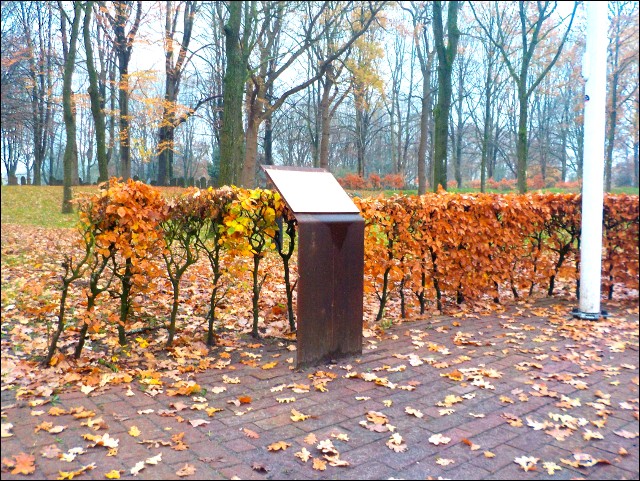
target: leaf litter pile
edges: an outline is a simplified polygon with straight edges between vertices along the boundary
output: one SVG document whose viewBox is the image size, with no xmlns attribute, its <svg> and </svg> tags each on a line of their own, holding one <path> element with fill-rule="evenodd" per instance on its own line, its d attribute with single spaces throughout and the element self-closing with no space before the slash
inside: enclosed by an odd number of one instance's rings
<svg viewBox="0 0 640 481">
<path fill-rule="evenodd" d="M 2 225 L 2 479 L 26 477 L 105 479 L 166 477 L 199 479 L 215 472 L 237 479 L 254 475 L 273 477 L 340 477 L 341 470 L 356 470 L 373 461 L 387 468 L 380 476 L 400 475 L 426 477 L 464 477 L 455 470 L 470 463 L 477 476 L 501 470 L 561 477 L 605 476 L 607 468 L 637 478 L 638 446 L 638 295 L 606 302 L 611 317 L 597 322 L 573 320 L 568 314 L 575 301 L 565 299 L 521 301 L 503 306 L 493 304 L 469 306 L 389 328 L 365 327 L 363 356 L 301 372 L 295 371 L 295 337 L 287 331 L 284 290 L 275 274 L 266 278 L 261 307 L 263 340 L 246 337 L 251 322 L 249 280 L 237 279 L 221 312 L 218 344 L 210 350 L 204 343 L 208 270 L 196 265 L 187 277 L 180 306 L 179 336 L 171 349 L 164 349 L 171 288 L 159 283 L 152 302 L 138 298 L 127 347 L 119 347 L 113 322 L 93 333 L 80 361 L 71 356 L 78 327 L 71 326 L 52 367 L 44 368 L 38 362 L 45 352 L 58 301 L 59 254 L 73 231 Z M 83 310 L 80 284 L 69 309 Z M 374 315 L 373 302 L 364 301 L 368 319 Z M 387 317 L 397 320 L 397 307 L 391 303 Z M 266 271 L 279 268 L 274 260 L 265 259 Z"/>
</svg>

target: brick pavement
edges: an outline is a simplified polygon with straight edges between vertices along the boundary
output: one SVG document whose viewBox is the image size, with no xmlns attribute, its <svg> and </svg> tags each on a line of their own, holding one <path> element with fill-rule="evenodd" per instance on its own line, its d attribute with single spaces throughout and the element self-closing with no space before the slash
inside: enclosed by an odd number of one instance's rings
<svg viewBox="0 0 640 481">
<path fill-rule="evenodd" d="M 627 303 L 609 303 L 612 318 L 605 322 L 587 324 L 569 319 L 571 302 L 555 299 L 529 307 L 517 303 L 504 312 L 486 316 L 458 317 L 445 316 L 393 326 L 381 338 L 365 337 L 363 356 L 296 373 L 286 359 L 294 355 L 282 342 L 265 340 L 261 348 L 234 350 L 230 368 L 205 370 L 190 377 L 207 390 L 202 399 L 166 395 L 172 373 L 164 373 L 164 392 L 155 396 L 146 395 L 138 381 L 131 382 L 134 395 L 127 395 L 127 386 L 120 385 L 86 395 L 75 389 L 60 394 L 58 407 L 67 410 L 81 405 L 105 421 L 109 428 L 93 431 L 69 414 L 54 417 L 46 413 L 52 404 L 32 408 L 23 400 L 15 401 L 11 390 L 2 390 L 2 423 L 13 423 L 12 436 L 2 439 L 2 459 L 9 459 L 21 452 L 35 455 L 36 472 L 29 476 L 11 473 L 3 466 L 2 479 L 57 479 L 60 470 L 70 472 L 95 462 L 95 469 L 79 474 L 78 479 L 105 479 L 105 473 L 118 469 L 122 478 L 132 479 L 131 469 L 139 462 L 162 453 L 159 464 L 146 464 L 138 479 L 178 479 L 177 472 L 187 464 L 196 470 L 183 479 L 485 479 L 638 479 L 638 307 Z M 315 445 L 304 442 L 310 433 L 319 441 L 330 439 L 348 467 L 327 466 L 323 472 L 293 455 L 304 447 L 317 459 L 323 455 Z M 369 410 L 383 413 L 407 446 L 405 452 L 395 452 L 386 446 L 392 432 L 375 432 L 360 426 Z M 106 433 L 119 440 L 117 455 L 111 457 L 106 447 L 92 447 L 81 435 Z M 63 452 L 81 446 L 87 451 L 70 462 L 42 457 L 42 449 L 53 444 Z M 337 376 L 326 384 L 326 393 L 313 389 L 310 376 L 320 369 Z M 34 430 L 43 421 L 68 427 L 58 434 Z M 524 471 L 514 460 L 526 456 L 537 458 L 536 470 Z M 260 356 L 257 368 L 238 363 L 242 352 Z M 270 452 L 267 446 L 280 440 L 292 444 L 285 451 Z M 223 410 L 212 414 L 189 407 L 204 403 Z M 451 439 L 447 444 L 434 445 L 428 438 L 438 433 Z M 291 409 L 312 416 L 304 421 L 292 422 Z M 180 450 L 171 437 L 181 433 L 188 449 Z M 252 402 L 237 406 L 228 402 L 249 395 Z M 293 392 L 295 384 L 311 385 L 310 392 Z M 553 463 L 562 469 L 549 474 L 542 463 Z M 169 412 L 178 400 L 189 406 L 178 412 Z M 269 361 L 278 361 L 277 367 L 266 371 L 259 367 Z M 405 413 L 407 406 L 423 413 L 422 419 Z M 204 418 L 208 423 L 194 428 L 188 421 Z M 225 384 L 223 376 L 241 379 L 239 384 Z M 133 425 L 142 432 L 137 438 L 127 434 Z M 549 432 L 567 435 L 564 440 L 555 439 Z M 295 402 L 279 403 L 276 398 L 294 398 Z M 258 438 L 246 436 L 244 428 L 258 434 Z M 599 432 L 604 439 L 584 439 Z M 340 433 L 348 435 L 348 441 L 335 438 Z M 636 434 L 627 439 L 615 432 Z M 45 410 L 45 415 L 33 416 L 35 410 Z M 144 439 L 158 443 L 139 444 Z M 216 395 L 216 387 L 227 388 Z"/>
</svg>

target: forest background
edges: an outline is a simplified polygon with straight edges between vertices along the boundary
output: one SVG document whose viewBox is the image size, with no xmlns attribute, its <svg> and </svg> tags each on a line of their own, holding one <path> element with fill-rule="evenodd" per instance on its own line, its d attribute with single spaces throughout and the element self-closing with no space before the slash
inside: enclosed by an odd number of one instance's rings
<svg viewBox="0 0 640 481">
<path fill-rule="evenodd" d="M 106 180 L 110 177 L 136 178 L 156 185 L 262 185 L 259 164 L 326 167 L 351 188 L 380 187 L 417 189 L 419 193 L 444 188 L 527 190 L 547 187 L 576 188 L 581 180 L 584 149 L 582 56 L 584 51 L 585 10 L 582 2 L 302 2 L 92 1 L 60 2 L 2 1 L 2 183 L 65 184 L 65 200 L 70 200 L 71 186 Z M 640 103 L 638 84 L 638 2 L 609 1 L 609 18 L 605 190 L 628 186 L 637 193 Z"/>
</svg>

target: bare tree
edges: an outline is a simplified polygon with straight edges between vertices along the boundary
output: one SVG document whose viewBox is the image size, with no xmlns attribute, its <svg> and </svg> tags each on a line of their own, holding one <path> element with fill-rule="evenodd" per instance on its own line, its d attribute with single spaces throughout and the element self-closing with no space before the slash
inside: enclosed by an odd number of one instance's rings
<svg viewBox="0 0 640 481">
<path fill-rule="evenodd" d="M 101 14 L 107 19 L 112 31 L 112 40 L 118 62 L 119 82 L 118 88 L 119 120 L 120 168 L 121 176 L 125 179 L 131 178 L 130 128 L 129 103 L 130 88 L 129 83 L 129 65 L 134 41 L 140 25 L 142 13 L 142 0 L 130 1 L 117 0 L 112 2 L 114 11 L 112 14 L 104 1 L 99 2 Z M 130 20 L 135 5 L 135 17 Z"/>
<path fill-rule="evenodd" d="M 566 19 L 562 19 L 557 23 L 550 21 L 557 8 L 557 2 L 544 1 L 536 2 L 523 1 L 516 4 L 518 26 L 514 21 L 510 6 L 497 2 L 493 2 L 493 13 L 497 21 L 497 31 L 494 33 L 489 30 L 486 15 L 478 14 L 473 2 L 469 3 L 476 19 L 487 36 L 499 51 L 517 88 L 519 111 L 517 138 L 517 172 L 518 192 L 525 193 L 527 189 L 528 126 L 529 100 L 532 94 L 559 58 L 571 29 L 578 3 L 574 3 L 574 7 L 569 17 L 568 25 L 561 39 L 551 47 L 555 50 L 550 61 L 545 65 L 540 62 L 538 72 L 530 79 L 532 63 L 536 51 L 544 47 L 544 43 Z M 519 33 L 520 45 L 514 45 L 514 39 Z"/>
<path fill-rule="evenodd" d="M 457 47 L 460 34 L 457 24 L 459 1 L 448 1 L 447 28 L 447 42 L 445 46 L 442 15 L 442 1 L 434 1 L 433 6 L 434 43 L 438 58 L 438 99 L 434 114 L 435 127 L 434 144 L 434 175 L 432 187 L 435 193 L 440 185 L 443 189 L 447 189 L 447 152 L 448 130 L 452 90 L 452 77 L 453 63 L 457 53 Z"/>
</svg>

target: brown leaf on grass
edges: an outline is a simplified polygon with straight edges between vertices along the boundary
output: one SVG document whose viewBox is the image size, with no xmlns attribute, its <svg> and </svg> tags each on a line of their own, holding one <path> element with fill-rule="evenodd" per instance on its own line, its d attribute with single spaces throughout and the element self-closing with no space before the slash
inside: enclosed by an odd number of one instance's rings
<svg viewBox="0 0 640 481">
<path fill-rule="evenodd" d="M 188 476 L 196 473 L 196 467 L 187 463 L 185 465 L 176 472 L 176 475 L 180 477 Z"/>
</svg>

